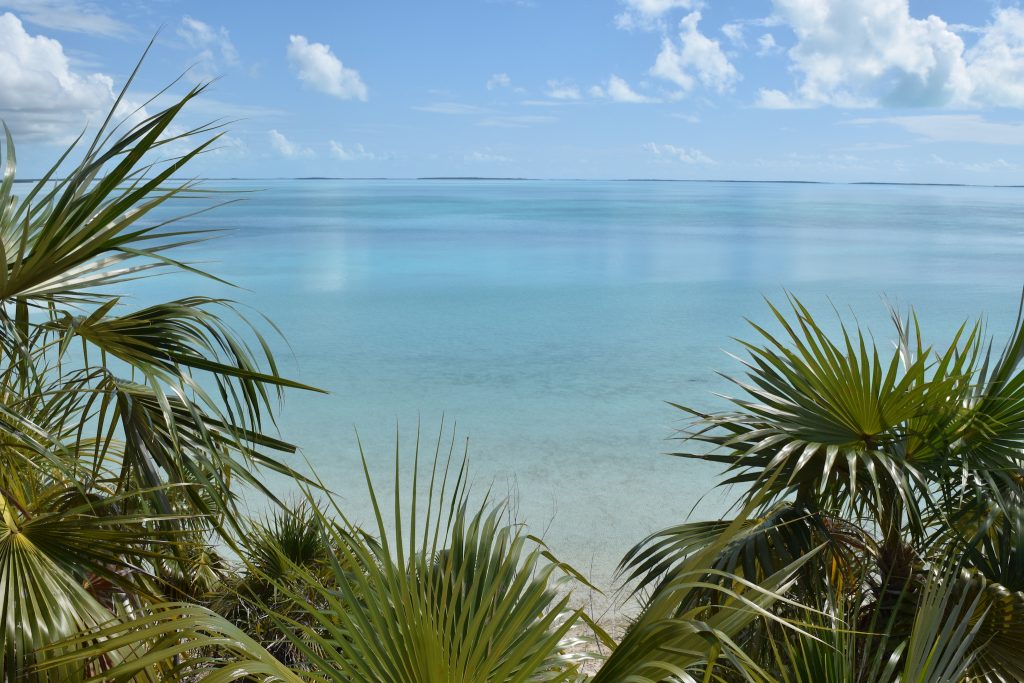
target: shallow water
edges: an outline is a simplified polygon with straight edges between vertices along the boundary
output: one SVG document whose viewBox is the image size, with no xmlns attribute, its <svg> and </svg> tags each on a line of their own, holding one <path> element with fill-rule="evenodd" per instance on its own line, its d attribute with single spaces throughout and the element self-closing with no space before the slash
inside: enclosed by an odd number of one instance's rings
<svg viewBox="0 0 1024 683">
<path fill-rule="evenodd" d="M 281 361 L 292 377 L 329 389 L 331 395 L 292 394 L 280 414 L 280 425 L 357 519 L 369 520 L 353 434 L 356 426 L 377 476 L 388 477 L 397 423 L 405 443 L 412 443 L 418 419 L 428 440 L 434 439 L 443 414 L 469 442 L 476 486 L 516 492 L 518 514 L 560 555 L 608 586 L 613 565 L 628 547 L 649 532 L 682 520 L 715 482 L 716 469 L 662 454 L 680 446 L 670 440 L 682 417 L 666 400 L 715 409 L 729 385 L 713 371 L 739 369 L 724 351 L 739 352 L 733 336 L 753 336 L 743 317 L 769 321 L 763 295 L 781 302 L 788 288 L 831 324 L 836 309 L 870 327 L 881 344 L 893 338 L 885 301 L 914 305 L 937 341 L 947 340 L 960 321 L 985 313 L 998 340 L 1004 338 L 1016 313 L 1024 278 L 1024 189 L 714 183 L 523 181 L 216 181 L 215 187 L 263 190 L 189 223 L 236 230 L 188 254 L 249 291 L 228 292 L 212 282 L 169 277 L 132 285 L 138 301 L 202 292 L 233 296 L 265 313 L 285 331 L 294 353 Z M 726 500 L 716 493 L 699 503 L 697 515 L 723 513 Z"/>
</svg>

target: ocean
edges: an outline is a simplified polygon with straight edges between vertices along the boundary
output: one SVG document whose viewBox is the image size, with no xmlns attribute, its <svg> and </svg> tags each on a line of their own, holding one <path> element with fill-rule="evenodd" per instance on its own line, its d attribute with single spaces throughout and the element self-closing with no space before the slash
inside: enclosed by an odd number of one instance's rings
<svg viewBox="0 0 1024 683">
<path fill-rule="evenodd" d="M 998 343 L 1010 333 L 1024 285 L 1024 188 L 649 181 L 261 180 L 208 182 L 208 186 L 237 192 L 242 201 L 187 221 L 188 226 L 227 229 L 218 239 L 187 251 L 187 257 L 240 286 L 232 291 L 208 280 L 177 275 L 135 283 L 128 288 L 135 304 L 198 293 L 229 296 L 274 320 L 288 341 L 269 334 L 288 376 L 329 390 L 329 395 L 292 392 L 278 414 L 280 434 L 302 446 L 295 466 L 311 464 L 354 519 L 372 522 L 358 461 L 357 430 L 382 494 L 389 495 L 396 430 L 405 449 L 412 446 L 419 425 L 430 456 L 443 418 L 446 441 L 455 433 L 460 451 L 467 438 L 475 492 L 513 497 L 515 513 L 560 556 L 607 588 L 619 557 L 648 533 L 681 521 L 727 514 L 731 497 L 715 487 L 718 468 L 666 455 L 685 446 L 673 438 L 687 420 L 669 401 L 709 410 L 724 408 L 731 386 L 715 372 L 740 373 L 738 338 L 756 337 L 746 321 L 771 322 L 765 298 L 782 304 L 790 291 L 834 330 L 839 317 L 870 329 L 881 346 L 893 341 L 888 305 L 914 306 L 934 343 L 945 343 L 962 321 L 984 315 Z M 270 477 L 271 486 L 285 497 L 296 495 L 287 482 Z"/>
</svg>

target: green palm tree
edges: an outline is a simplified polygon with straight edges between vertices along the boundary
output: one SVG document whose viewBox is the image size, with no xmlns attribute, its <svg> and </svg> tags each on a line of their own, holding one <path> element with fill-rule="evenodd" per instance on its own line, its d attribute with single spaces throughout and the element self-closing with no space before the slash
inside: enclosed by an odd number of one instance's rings
<svg viewBox="0 0 1024 683">
<path fill-rule="evenodd" d="M 308 520 L 304 530 L 288 522 L 248 535 L 247 590 L 238 594 L 265 622 L 258 639 L 224 617 L 198 606 L 160 604 L 112 627 L 94 629 L 61 646 L 82 648 L 50 663 L 54 666 L 73 661 L 91 666 L 109 656 L 110 647 L 127 647 L 131 651 L 103 675 L 121 681 L 155 669 L 167 677 L 189 675 L 204 680 L 309 680 L 344 683 L 375 681 L 419 683 L 506 683 L 583 681 L 576 665 L 589 657 L 573 649 L 582 611 L 569 609 L 570 592 L 560 589 L 583 579 L 509 518 L 506 504 L 490 504 L 485 495 L 478 506 L 470 505 L 466 459 L 453 459 L 454 441 L 445 456 L 440 435 L 425 489 L 420 483 L 420 442 L 414 450 L 412 483 L 405 506 L 396 447 L 394 514 L 387 513 L 362 462 L 378 528 L 372 536 L 351 523 L 336 504 L 303 507 L 293 521 Z M 264 648 L 267 630 L 273 631 L 271 652 Z M 295 667 L 290 669 L 271 653 L 281 655 Z"/>
<path fill-rule="evenodd" d="M 331 498 L 280 460 L 295 448 L 273 436 L 273 404 L 285 388 L 306 388 L 281 376 L 267 342 L 223 299 L 193 296 L 132 310 L 114 293 L 119 285 L 169 269 L 207 275 L 173 257 L 174 250 L 211 236 L 152 216 L 173 200 L 212 196 L 192 181 L 174 180 L 179 170 L 215 142 L 216 125 L 170 133 L 183 107 L 204 89 L 198 86 L 171 106 L 122 131 L 108 117 L 91 143 L 73 145 L 38 183 L 16 198 L 14 144 L 7 131 L 0 199 L 0 455 L 0 608 L 3 618 L 0 681 L 480 681 L 583 681 L 572 633 L 589 617 L 570 606 L 569 585 L 583 579 L 510 518 L 505 504 L 470 505 L 465 463 L 442 457 L 440 438 L 426 489 L 418 487 L 419 442 L 408 513 L 402 503 L 397 448 L 394 515 L 386 515 L 367 474 L 377 527 L 372 535 L 353 525 Z M 794 297 L 788 315 L 771 306 L 778 332 L 758 326 L 731 410 L 713 414 L 679 406 L 696 419 L 687 441 L 701 446 L 676 455 L 725 464 L 727 479 L 742 492 L 735 518 L 677 525 L 640 542 L 623 560 L 622 573 L 643 607 L 619 644 L 589 622 L 610 653 L 592 678 L 593 683 L 707 681 L 963 682 L 1024 680 L 1024 478 L 1020 469 L 1024 443 L 1024 320 L 1019 320 L 1002 354 L 992 355 L 980 324 L 962 326 L 949 345 L 936 351 L 924 344 L 917 318 L 895 316 L 897 345 L 884 353 L 859 328 L 830 337 Z M 241 484 L 262 491 L 260 468 L 293 476 L 308 500 L 254 522 L 239 515 L 234 501 Z M 205 139 L 182 156 L 160 160 L 153 155 L 197 136 Z M 221 543 L 242 559 L 240 569 L 223 558 Z"/>
<path fill-rule="evenodd" d="M 807 558 L 772 615 L 793 622 L 804 622 L 807 608 L 828 615 L 826 633 L 878 632 L 857 642 L 862 652 L 897 662 L 892 671 L 903 671 L 923 607 L 937 584 L 951 597 L 942 604 L 974 604 L 970 621 L 979 631 L 975 648 L 962 654 L 972 680 L 1019 680 L 1024 673 L 1020 634 L 1024 595 L 1019 593 L 1021 464 L 1024 445 L 1024 374 L 1019 366 L 1024 345 L 1024 321 L 1019 319 L 1004 352 L 996 358 L 986 347 L 981 324 L 960 327 L 948 347 L 936 351 L 924 344 L 916 317 L 894 317 L 898 342 L 891 353 L 882 353 L 863 331 L 841 327 L 837 340 L 826 334 L 799 300 L 790 298 L 791 316 L 770 305 L 780 334 L 754 324 L 762 343 L 741 342 L 748 353 L 745 378 L 731 380 L 742 392 L 731 411 L 710 414 L 677 405 L 697 420 L 683 435 L 690 442 L 711 447 L 675 454 L 726 465 L 725 485 L 738 487 L 746 513 L 736 520 L 687 523 L 653 535 L 628 553 L 622 565 L 623 576 L 660 599 L 695 556 L 714 550 L 709 566 L 725 574 L 708 578 L 715 587 L 677 600 L 680 610 L 702 605 L 720 609 L 716 592 L 749 582 L 759 584 L 800 558 Z M 769 672 L 780 639 L 786 644 L 795 636 L 761 619 L 743 633 L 742 648 Z M 798 651 L 817 648 L 800 639 Z M 951 564 L 963 570 L 939 576 Z"/>
<path fill-rule="evenodd" d="M 239 483 L 265 491 L 256 472 L 261 468 L 293 473 L 273 454 L 293 452 L 294 447 L 270 435 L 273 403 L 285 388 L 302 386 L 281 376 L 266 341 L 224 300 L 194 295 L 132 311 L 115 291 L 136 278 L 173 270 L 203 274 L 172 256 L 174 250 L 212 236 L 205 231 L 176 227 L 179 219 L 156 219 L 154 211 L 180 199 L 209 197 L 194 181 L 174 180 L 178 172 L 217 141 L 217 126 L 205 126 L 176 133 L 174 124 L 183 108 L 204 89 L 200 85 L 167 108 L 149 116 L 140 109 L 134 126 L 112 122 L 124 91 L 90 143 L 76 141 L 44 175 L 17 196 L 15 144 L 6 126 L 5 163 L 0 189 L 0 541 L 1 680 L 73 680 L 84 672 L 71 662 L 59 669 L 35 667 L 49 646 L 166 598 L 201 591 L 215 583 L 221 562 L 210 548 L 211 534 L 239 527 L 234 501 Z M 188 142 L 198 136 L 204 139 L 181 156 L 158 158 L 169 145 Z M 92 668 L 112 665 L 126 653 L 114 648 Z M 220 534 L 220 540 L 232 543 L 232 534 Z"/>
<path fill-rule="evenodd" d="M 568 566 L 556 560 L 539 540 L 526 534 L 521 525 L 510 519 L 507 504 L 491 504 L 486 495 L 478 507 L 470 504 L 466 458 L 453 460 L 454 438 L 445 457 L 440 433 L 425 490 L 418 482 L 420 469 L 419 438 L 413 452 L 413 476 L 405 513 L 396 445 L 394 514 L 389 516 L 378 497 L 363 459 L 367 488 L 378 525 L 372 537 L 348 521 L 340 507 L 330 506 L 331 516 L 321 513 L 320 524 L 328 545 L 335 550 L 328 581 L 316 568 L 290 562 L 289 581 L 275 581 L 278 590 L 307 605 L 307 613 L 299 616 L 293 608 L 274 617 L 324 680 L 342 683 L 369 681 L 453 683 L 467 681 L 511 683 L 576 681 L 579 675 L 575 663 L 582 657 L 566 651 L 582 611 L 569 609 L 570 593 L 564 587 L 583 578 Z"/>
</svg>

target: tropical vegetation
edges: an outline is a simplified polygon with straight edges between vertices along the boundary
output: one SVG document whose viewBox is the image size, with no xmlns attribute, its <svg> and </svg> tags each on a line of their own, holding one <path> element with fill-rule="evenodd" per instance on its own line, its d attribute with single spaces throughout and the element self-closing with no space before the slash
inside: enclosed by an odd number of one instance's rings
<svg viewBox="0 0 1024 683">
<path fill-rule="evenodd" d="M 274 435 L 273 409 L 284 389 L 313 390 L 281 375 L 268 343 L 228 300 L 193 295 L 137 308 L 116 292 L 136 279 L 169 270 L 214 277 L 178 257 L 185 247 L 213 236 L 156 210 L 217 194 L 179 176 L 184 166 L 217 144 L 218 125 L 181 129 L 178 114 L 204 89 L 201 85 L 153 115 L 142 106 L 120 124 L 110 115 L 92 139 L 76 141 L 40 180 L 16 186 L 15 145 L 7 131 L 0 194 L 0 377 L 0 679 L 7 681 L 315 681 L 408 683 L 742 681 L 903 683 L 1024 680 L 1024 371 L 1024 320 L 1019 320 L 1002 353 L 994 353 L 981 324 L 965 325 L 940 349 L 928 345 L 914 314 L 893 316 L 896 345 L 879 349 L 866 331 L 841 326 L 831 335 L 796 298 L 771 309 L 773 324 L 754 328 L 730 411 L 708 412 L 678 404 L 691 419 L 677 457 L 719 463 L 738 498 L 731 518 L 685 522 L 640 541 L 621 562 L 621 597 L 637 607 L 621 637 L 614 639 L 573 600 L 573 590 L 593 588 L 514 517 L 507 501 L 470 494 L 467 455 L 445 437 L 395 449 L 394 500 L 382 500 L 362 460 L 376 525 L 361 528 L 316 477 L 291 469 L 295 447 Z M 263 481 L 267 471 L 291 477 L 295 499 L 279 500 Z M 244 515 L 238 497 L 256 492 L 267 500 L 266 514 Z M 410 459 L 414 476 L 404 481 L 400 459 Z"/>
</svg>

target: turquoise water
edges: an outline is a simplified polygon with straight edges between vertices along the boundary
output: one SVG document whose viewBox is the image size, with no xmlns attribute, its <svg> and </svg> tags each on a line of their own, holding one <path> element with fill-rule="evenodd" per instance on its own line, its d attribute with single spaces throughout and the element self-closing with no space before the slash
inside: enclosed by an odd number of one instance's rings
<svg viewBox="0 0 1024 683">
<path fill-rule="evenodd" d="M 715 409 L 728 386 L 714 371 L 736 371 L 734 336 L 750 336 L 744 317 L 767 322 L 763 295 L 780 301 L 788 288 L 829 321 L 834 307 L 870 326 L 881 344 L 892 338 L 885 301 L 916 304 L 926 329 L 942 341 L 965 318 L 987 313 L 993 333 L 1002 338 L 1014 318 L 1024 280 L 1024 189 L 719 183 L 513 181 L 217 181 L 218 188 L 263 190 L 190 223 L 235 230 L 189 254 L 245 289 L 227 293 L 267 314 L 286 332 L 293 352 L 278 342 L 286 372 L 331 391 L 330 396 L 292 394 L 280 414 L 280 426 L 358 519 L 368 519 L 353 433 L 357 426 L 376 474 L 388 476 L 396 426 L 410 444 L 419 420 L 432 439 L 443 416 L 469 444 L 477 487 L 516 492 L 518 512 L 555 550 L 606 586 L 617 558 L 645 534 L 683 519 L 714 483 L 715 469 L 663 455 L 679 445 L 670 440 L 682 417 L 666 400 Z M 225 294 L 216 284 L 173 277 L 139 284 L 133 292 L 140 301 L 197 292 Z M 699 503 L 698 515 L 723 513 L 724 499 L 716 493 Z"/>
</svg>

